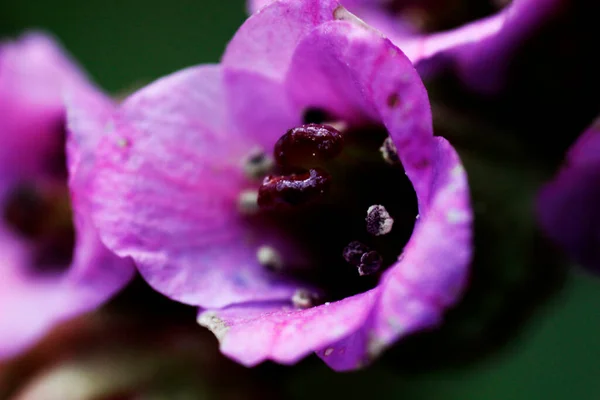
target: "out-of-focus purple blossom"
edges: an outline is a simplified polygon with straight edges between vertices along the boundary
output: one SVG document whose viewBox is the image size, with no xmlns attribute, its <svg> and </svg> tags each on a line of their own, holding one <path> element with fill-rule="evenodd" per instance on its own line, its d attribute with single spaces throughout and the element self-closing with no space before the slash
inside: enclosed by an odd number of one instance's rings
<svg viewBox="0 0 600 400">
<path fill-rule="evenodd" d="M 472 217 L 466 173 L 454 149 L 445 139 L 433 136 L 430 105 L 424 85 L 409 59 L 387 39 L 332 0 L 292 0 L 273 3 L 245 21 L 229 44 L 219 65 L 196 66 L 167 76 L 129 96 L 116 111 L 98 148 L 93 187 L 93 214 L 104 242 L 120 256 L 132 256 L 144 278 L 157 290 L 175 300 L 201 307 L 198 322 L 212 330 L 219 340 L 222 352 L 248 366 L 270 359 L 288 365 L 314 351 L 336 370 L 349 370 L 366 364 L 402 336 L 439 325 L 445 310 L 455 304 L 466 286 L 471 255 Z M 371 205 L 383 205 L 388 226 L 376 235 L 368 233 L 366 218 Z M 364 243 L 350 250 L 370 249 L 357 256 L 345 247 L 357 239 Z M 388 133 L 395 146 L 383 145 Z M 379 150 L 386 149 L 387 163 Z"/>
<path fill-rule="evenodd" d="M 564 164 L 552 181 L 548 182 L 541 190 L 537 199 L 537 208 L 538 218 L 542 227 L 549 238 L 562 247 L 572 259 L 594 273 L 600 274 L 600 119 L 597 120 L 584 132 L 567 153 Z"/>
<path fill-rule="evenodd" d="M 437 71 L 444 67 L 452 67 L 463 81 L 474 90 L 486 93 L 494 93 L 501 89 L 505 82 L 505 75 L 514 52 L 545 23 L 560 12 L 565 0 L 515 0 L 494 14 L 462 25 L 457 28 L 432 32 L 426 32 L 421 29 L 419 15 L 452 13 L 452 5 L 446 9 L 444 2 L 436 1 L 386 0 L 341 0 L 340 2 L 350 11 L 387 36 L 400 48 L 422 73 L 426 74 L 432 71 Z M 273 0 L 249 0 L 248 7 L 250 12 L 255 12 Z"/>
<path fill-rule="evenodd" d="M 71 140 L 66 156 L 66 119 L 62 95 L 68 91 L 88 96 L 101 96 L 79 69 L 49 36 L 39 33 L 28 33 L 17 40 L 0 42 L 0 134 L 2 141 L 0 152 L 0 201 L 2 213 L 0 223 L 0 252 L 2 259 L 0 270 L 0 359 L 13 356 L 33 343 L 55 323 L 98 306 L 129 281 L 134 271 L 131 262 L 118 258 L 101 244 L 91 221 L 87 190 L 93 146 L 99 137 Z M 83 121 L 74 121 L 74 125 L 83 125 Z M 93 113 L 101 111 L 93 105 Z M 100 134 L 101 130 L 94 130 L 91 134 Z"/>
</svg>

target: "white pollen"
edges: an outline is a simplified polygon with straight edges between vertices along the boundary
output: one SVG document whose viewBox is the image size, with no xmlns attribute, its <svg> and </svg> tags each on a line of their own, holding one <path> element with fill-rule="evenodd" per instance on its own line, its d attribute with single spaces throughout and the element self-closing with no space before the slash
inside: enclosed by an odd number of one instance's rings
<svg viewBox="0 0 600 400">
<path fill-rule="evenodd" d="M 330 347 L 331 348 L 327 348 L 324 352 L 324 356 L 327 357 L 331 355 L 333 353 L 334 349 Z"/>
<path fill-rule="evenodd" d="M 281 270 L 283 266 L 283 262 L 281 257 L 277 251 L 271 246 L 263 245 L 258 248 L 256 255 L 259 264 L 271 270 L 277 271 Z"/>
<path fill-rule="evenodd" d="M 379 236 L 387 234 L 391 231 L 393 226 L 394 220 L 390 215 L 383 205 L 373 205 L 368 208 L 367 213 L 366 221 L 367 225 L 367 231 L 371 234 L 375 236 Z"/>
<path fill-rule="evenodd" d="M 314 306 L 315 295 L 311 294 L 308 290 L 304 289 L 297 289 L 292 297 L 292 302 L 295 308 L 302 309 L 306 309 Z"/>
<path fill-rule="evenodd" d="M 259 212 L 258 199 L 258 190 L 244 190 L 239 194 L 237 207 L 239 212 L 244 215 L 254 215 Z"/>
<path fill-rule="evenodd" d="M 401 164 L 400 162 L 396 146 L 390 137 L 387 137 L 384 141 L 382 145 L 379 149 L 385 162 L 391 165 Z"/>
</svg>

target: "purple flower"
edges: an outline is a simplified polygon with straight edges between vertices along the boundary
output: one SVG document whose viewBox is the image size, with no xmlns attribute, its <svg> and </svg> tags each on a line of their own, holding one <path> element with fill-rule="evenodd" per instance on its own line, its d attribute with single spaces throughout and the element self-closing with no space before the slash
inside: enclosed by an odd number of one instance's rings
<svg viewBox="0 0 600 400">
<path fill-rule="evenodd" d="M 442 138 L 433 136 L 430 105 L 423 83 L 407 57 L 388 40 L 350 14 L 333 0 L 293 0 L 271 4 L 245 22 L 230 42 L 220 64 L 192 67 L 159 80 L 127 98 L 112 116 L 112 133 L 105 136 L 98 148 L 93 200 L 94 216 L 104 241 L 121 256 L 132 256 L 143 276 L 154 288 L 173 299 L 200 307 L 199 322 L 217 335 L 222 352 L 248 366 L 270 359 L 288 365 L 314 351 L 336 370 L 354 369 L 371 360 L 403 335 L 440 324 L 444 311 L 458 300 L 466 284 L 471 253 L 472 218 L 466 174 L 454 149 Z M 388 133 L 394 142 L 384 143 Z"/>
<path fill-rule="evenodd" d="M 600 202 L 600 119 L 597 119 L 581 136 L 566 154 L 566 159 L 561 169 L 553 180 L 545 185 L 538 194 L 537 203 L 538 218 L 542 227 L 549 238 L 562 247 L 570 257 L 580 264 L 596 274 L 600 273 L 600 210 L 597 206 Z"/>
<path fill-rule="evenodd" d="M 565 0 L 513 0 L 510 4 L 494 14 L 465 24 L 454 29 L 426 32 L 419 27 L 419 14 L 451 14 L 456 3 L 435 1 L 383 0 L 341 0 L 340 2 L 350 11 L 391 39 L 423 73 L 446 66 L 453 67 L 462 81 L 475 90 L 487 93 L 497 92 L 504 86 L 506 73 L 512 54 L 547 21 L 559 14 Z M 248 0 L 248 7 L 251 12 L 255 12 L 273 0 Z"/>
<path fill-rule="evenodd" d="M 132 277 L 134 269 L 131 263 L 116 257 L 101 244 L 91 221 L 87 196 L 92 146 L 99 137 L 70 141 L 67 163 L 65 159 L 65 115 L 62 97 L 63 90 L 96 95 L 96 91 L 73 62 L 66 57 L 56 43 L 48 36 L 38 33 L 28 33 L 17 41 L 0 43 L 0 132 L 2 136 L 0 151 L 0 193 L 2 217 L 0 225 L 0 252 L 2 259 L 0 287 L 0 358 L 13 356 L 27 347 L 44 334 L 54 323 L 96 307 L 118 290 Z M 74 120 L 74 124 L 77 128 L 85 122 Z M 97 135 L 101 131 L 89 132 Z"/>
</svg>

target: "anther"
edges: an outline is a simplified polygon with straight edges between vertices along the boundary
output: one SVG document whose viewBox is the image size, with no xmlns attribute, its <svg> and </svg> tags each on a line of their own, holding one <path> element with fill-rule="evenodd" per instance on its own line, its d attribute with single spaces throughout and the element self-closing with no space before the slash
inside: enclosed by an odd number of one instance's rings
<svg viewBox="0 0 600 400">
<path fill-rule="evenodd" d="M 256 254 L 257 260 L 259 264 L 268 269 L 274 271 L 280 271 L 283 266 L 283 262 L 281 257 L 279 253 L 271 246 L 263 245 L 258 248 Z"/>
<path fill-rule="evenodd" d="M 344 259 L 349 263 L 354 266 L 358 267 L 361 261 L 361 257 L 366 253 L 370 251 L 369 247 L 358 241 L 352 241 L 345 247 L 342 254 Z"/>
<path fill-rule="evenodd" d="M 398 154 L 397 149 L 392 139 L 388 136 L 384 141 L 382 145 L 379 150 L 382 154 L 384 161 L 391 165 L 395 165 L 401 163 Z"/>
<path fill-rule="evenodd" d="M 304 167 L 308 168 L 316 166 L 320 162 L 329 160 L 334 158 L 341 153 L 343 146 L 343 135 L 336 129 L 330 125 L 316 124 L 308 124 L 288 130 L 276 143 L 274 149 L 274 154 L 277 164 L 283 166 Z"/>
<path fill-rule="evenodd" d="M 384 206 L 380 205 L 373 205 L 368 208 L 367 212 L 366 223 L 366 228 L 369 234 L 376 236 L 384 235 L 390 232 L 392 229 L 394 221 L 393 219 L 387 211 Z"/>
<path fill-rule="evenodd" d="M 240 193 L 237 204 L 239 212 L 244 215 L 254 215 L 259 212 L 258 199 L 258 191 L 250 189 L 251 190 L 245 190 Z"/>
<path fill-rule="evenodd" d="M 376 251 L 372 251 L 369 247 L 362 243 L 357 241 L 352 241 L 344 248 L 343 255 L 344 259 L 350 264 L 357 268 L 359 275 L 363 276 L 372 274 L 378 271 L 381 267 L 383 261 L 381 255 Z"/>
<path fill-rule="evenodd" d="M 261 149 L 257 148 L 252 150 L 244 162 L 244 172 L 247 178 L 253 180 L 258 180 L 263 178 L 263 177 L 271 172 L 275 164 L 274 160 Z"/>
<path fill-rule="evenodd" d="M 305 309 L 313 307 L 317 305 L 318 297 L 317 295 L 305 289 L 297 289 L 293 295 L 291 300 L 295 308 L 301 309 Z"/>
<path fill-rule="evenodd" d="M 282 176 L 269 176 L 264 179 L 258 193 L 258 207 L 269 209 L 284 206 L 296 206 L 315 201 L 323 197 L 328 190 L 331 183 L 331 176 L 326 172 L 318 168 L 314 168 L 305 173 Z"/>
<path fill-rule="evenodd" d="M 372 274 L 378 271 L 381 267 L 383 261 L 381 256 L 378 252 L 374 251 L 370 251 L 362 255 L 360 264 L 358 268 L 359 275 L 363 276 Z"/>
</svg>

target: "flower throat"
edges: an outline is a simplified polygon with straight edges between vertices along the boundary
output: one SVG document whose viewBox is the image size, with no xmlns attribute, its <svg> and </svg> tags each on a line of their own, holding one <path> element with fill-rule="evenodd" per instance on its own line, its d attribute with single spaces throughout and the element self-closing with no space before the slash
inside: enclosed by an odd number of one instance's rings
<svg viewBox="0 0 600 400">
<path fill-rule="evenodd" d="M 269 268 L 277 264 L 276 273 L 291 275 L 324 289 L 325 294 L 321 301 L 332 301 L 367 290 L 376 284 L 381 272 L 396 261 L 411 233 L 417 213 L 416 195 L 399 162 L 392 143 L 388 138 L 387 131 L 381 127 L 369 125 L 352 127 L 328 117 L 324 110 L 310 109 L 305 113 L 303 125 L 288 130 L 275 144 L 272 158 L 265 154 L 255 154 L 247 160 L 247 172 L 255 178 L 263 176 L 257 195 L 246 197 L 250 202 L 254 201 L 258 207 L 244 208 L 253 210 L 251 218 L 256 226 L 271 224 L 283 229 L 287 235 L 307 250 L 308 265 L 298 265 L 297 260 L 286 259 L 286 254 L 277 254 L 261 248 L 259 261 Z"/>
</svg>

